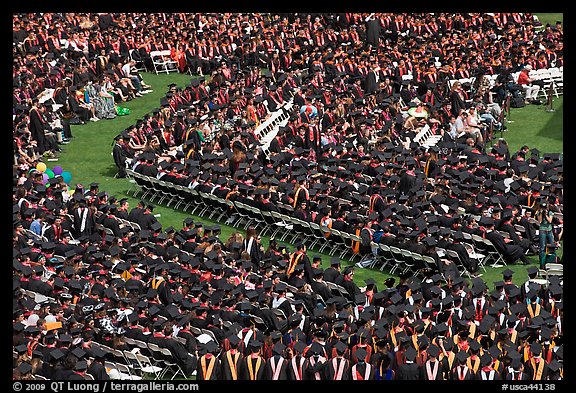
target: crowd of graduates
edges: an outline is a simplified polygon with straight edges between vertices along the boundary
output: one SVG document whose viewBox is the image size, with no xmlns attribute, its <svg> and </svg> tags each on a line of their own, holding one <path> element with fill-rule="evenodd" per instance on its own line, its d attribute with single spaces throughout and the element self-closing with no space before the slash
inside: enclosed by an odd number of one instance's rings
<svg viewBox="0 0 576 393">
<path fill-rule="evenodd" d="M 130 338 L 167 348 L 185 375 L 203 379 L 562 379 L 563 281 L 554 278 L 546 285 L 538 284 L 536 266 L 527 267 L 531 280 L 516 286 L 508 269 L 492 291 L 479 277 L 469 282 L 454 261 L 437 257 L 436 246 L 457 251 L 464 269 L 475 274 L 479 268 L 463 246 L 463 231 L 490 239 L 509 264 L 539 253 L 541 267 L 546 263 L 544 249 L 562 239 L 561 221 L 552 217 L 563 209 L 563 157 L 526 146 L 511 153 L 504 139 L 496 140 L 492 130 L 504 130 L 503 114 L 507 92 L 515 88 L 508 76 L 528 64 L 536 69 L 562 65 L 562 25 L 547 26 L 538 33 L 531 14 L 295 14 L 44 14 L 14 15 L 14 126 L 15 154 L 13 201 L 13 337 L 15 378 L 83 379 L 116 377 L 104 364 L 114 356 L 107 348 L 131 351 Z M 38 95 L 52 84 L 65 86 L 63 104 L 78 90 L 116 75 L 125 85 L 116 87 L 115 101 L 137 96 L 146 88 L 138 74 L 120 76 L 118 69 L 139 63 L 152 70 L 149 52 L 158 49 L 170 49 L 180 71 L 202 75 L 183 88 L 171 83 L 159 107 L 119 134 L 112 152 L 122 178 L 127 169 L 262 209 L 279 211 L 324 226 L 360 235 L 363 241 L 352 245 L 354 252 L 369 256 L 371 240 L 434 256 L 438 265 L 422 280 L 403 274 L 399 281 L 355 283 L 353 266 L 342 266 L 336 257 L 324 271 L 317 256 L 310 260 L 303 242 L 290 249 L 274 241 L 264 250 L 256 230 L 221 240 L 219 227 L 186 220 L 181 228 L 162 228 L 146 200 L 132 208 L 92 183 L 87 189 L 78 183 L 71 194 L 61 176 L 44 183 L 27 141 L 56 150 L 58 139 L 38 113 Z M 290 101 L 294 104 L 287 123 L 265 150 L 254 129 Z M 427 150 L 413 140 L 426 125 L 443 139 Z M 476 76 L 477 85 L 450 85 L 449 80 Z M 483 86 L 484 75 L 501 74 L 491 90 Z M 343 286 L 345 293 L 333 293 L 324 280 Z M 84 122 L 97 114 L 84 107 Z"/>
</svg>

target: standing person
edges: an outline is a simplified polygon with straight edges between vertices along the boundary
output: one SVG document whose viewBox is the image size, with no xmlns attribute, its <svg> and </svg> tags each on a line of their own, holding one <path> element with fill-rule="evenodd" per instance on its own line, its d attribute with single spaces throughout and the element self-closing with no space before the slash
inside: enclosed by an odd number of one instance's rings
<svg viewBox="0 0 576 393">
<path fill-rule="evenodd" d="M 291 276 L 294 272 L 297 265 L 301 264 L 304 266 L 304 270 L 305 274 L 304 277 L 307 283 L 311 283 L 314 276 L 309 258 L 306 253 L 307 251 L 306 245 L 302 242 L 298 242 L 295 246 L 296 246 L 296 250 L 290 257 L 289 264 L 287 270 L 288 276 Z"/>
<path fill-rule="evenodd" d="M 548 206 L 546 202 L 541 202 L 538 210 L 535 215 L 536 220 L 539 222 L 539 254 L 540 268 L 543 269 L 546 263 L 546 249 L 548 244 L 554 244 L 554 236 L 552 230 L 553 228 L 552 223 L 554 212 L 548 209 Z"/>
<path fill-rule="evenodd" d="M 375 380 L 375 370 L 371 363 L 366 362 L 367 351 L 362 348 L 356 349 L 356 356 L 358 361 L 352 366 L 351 371 L 351 376 L 353 380 Z"/>
<path fill-rule="evenodd" d="M 250 259 L 254 267 L 254 271 L 258 271 L 260 267 L 260 263 L 263 258 L 264 252 L 263 246 L 261 244 L 261 239 L 254 227 L 250 226 L 247 230 L 246 236 L 242 243 L 242 252 L 246 252 L 250 255 Z"/>
<path fill-rule="evenodd" d="M 165 305 L 172 304 L 173 300 L 172 293 L 168 285 L 167 277 L 168 269 L 168 264 L 162 264 L 156 268 L 156 276 L 151 280 L 150 284 L 150 288 L 156 290 L 159 298 L 161 302 Z"/>
<path fill-rule="evenodd" d="M 405 363 L 398 366 L 397 379 L 400 380 L 419 380 L 420 376 L 419 367 L 415 360 L 417 353 L 415 349 L 411 345 L 405 352 Z"/>
<path fill-rule="evenodd" d="M 121 135 L 116 141 L 112 152 L 113 158 L 116 165 L 118 169 L 118 178 L 127 178 L 126 165 L 126 160 L 129 158 L 133 158 L 133 155 L 130 149 L 128 144 L 130 140 L 130 135 Z"/>
<path fill-rule="evenodd" d="M 41 155 L 47 150 L 46 148 L 45 131 L 48 125 L 45 118 L 43 113 L 44 109 L 39 104 L 38 98 L 34 98 L 32 101 L 32 106 L 29 112 L 29 128 L 32 138 L 36 141 L 38 153 Z"/>
<path fill-rule="evenodd" d="M 240 341 L 239 337 L 233 333 L 232 335 L 228 337 L 229 349 L 223 353 L 221 362 L 222 364 L 221 370 L 222 372 L 222 379 L 227 380 L 238 380 L 238 369 L 240 361 L 242 358 L 242 354 L 238 348 Z"/>
<path fill-rule="evenodd" d="M 266 363 L 265 368 L 265 376 L 267 380 L 288 380 L 288 360 L 284 356 L 286 347 L 283 343 L 277 342 L 272 348 L 272 355 Z"/>
<path fill-rule="evenodd" d="M 373 12 L 365 19 L 366 27 L 366 33 L 365 37 L 366 45 L 371 47 L 377 49 L 379 45 L 380 31 L 380 21 L 375 16 Z"/>
<path fill-rule="evenodd" d="M 74 223 L 75 237 L 76 239 L 82 236 L 89 236 L 93 234 L 95 229 L 95 221 L 94 216 L 92 211 L 86 204 L 86 199 L 82 196 L 77 207 L 73 210 Z"/>
<path fill-rule="evenodd" d="M 221 374 L 221 362 L 215 354 L 216 354 L 218 350 L 218 346 L 212 339 L 205 344 L 201 346 L 200 357 L 197 363 L 197 371 L 196 378 L 199 380 L 218 380 Z"/>
<path fill-rule="evenodd" d="M 266 367 L 266 361 L 260 354 L 263 343 L 255 339 L 250 341 L 248 346 L 249 354 L 240 361 L 238 373 L 239 375 L 239 380 L 248 380 L 252 381 L 257 380 L 263 380 Z"/>
<path fill-rule="evenodd" d="M 351 371 L 351 362 L 344 357 L 344 353 L 348 347 L 342 341 L 338 341 L 335 345 L 336 352 L 336 356 L 333 357 L 325 362 L 325 371 L 324 369 L 326 380 L 349 380 L 352 378 Z"/>
<path fill-rule="evenodd" d="M 466 109 L 466 103 L 467 95 L 463 89 L 461 84 L 458 80 L 452 84 L 450 95 L 449 95 L 451 106 L 451 113 L 456 119 L 460 114 L 460 113 Z"/>
</svg>

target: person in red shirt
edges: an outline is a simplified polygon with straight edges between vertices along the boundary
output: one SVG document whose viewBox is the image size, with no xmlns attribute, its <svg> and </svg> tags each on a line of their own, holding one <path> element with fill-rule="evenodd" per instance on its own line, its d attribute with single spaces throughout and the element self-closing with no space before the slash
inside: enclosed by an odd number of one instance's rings
<svg viewBox="0 0 576 393">
<path fill-rule="evenodd" d="M 535 79 L 530 77 L 529 74 L 533 67 L 527 64 L 519 73 L 517 82 L 522 88 L 525 94 L 526 104 L 530 104 L 532 101 L 537 99 L 540 88 L 539 84 L 534 84 Z"/>
</svg>

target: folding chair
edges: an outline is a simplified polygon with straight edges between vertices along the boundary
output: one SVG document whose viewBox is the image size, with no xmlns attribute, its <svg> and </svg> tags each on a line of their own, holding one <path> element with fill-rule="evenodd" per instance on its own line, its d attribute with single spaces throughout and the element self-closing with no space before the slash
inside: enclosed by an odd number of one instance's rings
<svg viewBox="0 0 576 393">
<path fill-rule="evenodd" d="M 128 366 L 121 363 L 116 363 L 116 368 L 119 374 L 121 380 L 142 380 L 142 377 L 141 377 L 137 375 L 133 375 L 130 373 L 130 369 Z"/>
<path fill-rule="evenodd" d="M 280 238 L 281 241 L 284 241 L 285 239 L 290 233 L 293 229 L 293 225 L 290 221 L 290 217 L 278 212 L 272 211 L 271 214 L 272 216 L 280 221 L 275 224 L 281 228 L 284 228 L 284 230 L 281 235 Z M 276 238 L 276 231 L 274 235 Z"/>
<path fill-rule="evenodd" d="M 245 205 L 244 207 L 250 217 L 253 221 L 253 224 L 257 230 L 261 233 L 264 228 L 266 227 L 266 223 L 263 217 L 260 212 L 260 210 L 254 207 L 249 205 Z"/>
<path fill-rule="evenodd" d="M 485 271 L 486 271 L 486 269 L 484 265 L 485 261 L 486 261 L 487 255 L 482 254 L 475 251 L 473 246 L 471 244 L 467 243 L 463 242 L 465 243 L 462 243 L 466 249 L 468 254 L 470 258 L 475 259 L 480 267 Z"/>
<path fill-rule="evenodd" d="M 389 248 L 392 258 L 392 265 L 390 270 L 390 274 L 394 274 L 395 271 L 400 267 L 401 267 L 403 260 L 404 257 L 400 248 L 393 246 L 389 246 Z"/>
<path fill-rule="evenodd" d="M 347 245 L 345 239 L 342 235 L 342 232 L 336 229 L 332 228 L 329 240 L 333 247 L 329 250 L 328 254 L 331 256 L 335 255 L 336 253 L 340 253 L 340 258 L 342 258 L 349 252 L 351 252 L 350 248 Z"/>
<path fill-rule="evenodd" d="M 418 276 L 422 278 L 424 277 L 423 270 L 428 268 L 428 267 L 424 261 L 423 257 L 425 257 L 423 255 L 415 252 L 411 252 L 412 256 L 413 265 L 412 269 L 415 275 Z"/>
<path fill-rule="evenodd" d="M 260 213 L 263 219 L 264 223 L 264 227 L 261 232 L 261 235 L 273 234 L 277 227 L 275 226 L 276 222 L 270 211 L 266 210 L 260 210 Z"/>
<path fill-rule="evenodd" d="M 177 375 L 181 374 L 185 378 L 187 377 L 182 369 L 178 363 L 173 360 L 173 356 L 168 348 L 160 348 L 160 353 L 162 357 L 165 367 L 161 373 L 159 379 L 163 379 L 168 372 L 172 373 L 172 377 L 169 379 L 173 380 Z"/>
<path fill-rule="evenodd" d="M 150 357 L 137 352 L 137 353 L 133 354 L 135 357 L 138 364 L 143 377 L 150 375 L 154 375 L 156 380 L 158 379 L 162 368 L 158 366 L 154 365 Z M 127 352 L 129 351 L 124 351 Z"/>
<path fill-rule="evenodd" d="M 485 246 L 484 252 L 488 254 L 490 259 L 493 260 L 491 267 L 502 267 L 503 265 L 507 265 L 502 254 L 500 252 L 490 240 L 483 238 L 481 238 Z"/>
<path fill-rule="evenodd" d="M 385 244 L 379 243 L 378 246 L 379 248 L 378 257 L 380 264 L 379 270 L 382 271 L 387 267 L 392 260 L 392 253 L 389 246 Z"/>
<path fill-rule="evenodd" d="M 157 75 L 162 72 L 166 72 L 168 74 L 175 71 L 178 72 L 178 68 L 177 67 L 178 63 L 170 58 L 170 50 L 162 50 L 160 51 L 151 51 L 150 55 L 154 69 L 154 70 Z"/>
<path fill-rule="evenodd" d="M 244 229 L 246 229 L 252 224 L 254 220 L 250 216 L 246 207 L 247 205 L 243 203 L 238 201 L 233 201 L 234 209 L 238 215 L 238 219 L 233 224 L 233 226 L 238 227 L 243 226 Z"/>
<path fill-rule="evenodd" d="M 343 287 L 337 284 L 327 281 L 326 282 L 326 283 L 328 287 L 335 296 L 339 296 L 344 297 L 350 300 L 353 300 L 352 297 L 348 291 Z"/>
<path fill-rule="evenodd" d="M 135 353 L 131 351 L 125 350 L 123 353 L 130 371 L 130 375 L 136 375 L 140 377 L 144 376 L 143 375 L 143 372 L 141 368 L 141 366 L 137 358 Z"/>
<path fill-rule="evenodd" d="M 438 265 L 437 267 L 436 261 L 433 257 L 426 255 L 422 255 L 422 260 L 425 265 L 426 268 L 431 270 L 436 271 L 438 270 Z"/>
<path fill-rule="evenodd" d="M 357 235 L 344 232 L 341 232 L 341 233 L 343 237 L 348 239 L 352 242 L 356 241 L 357 242 L 361 243 L 362 241 L 362 239 L 358 236 Z M 360 254 L 357 254 L 353 253 L 350 258 L 350 261 L 352 261 L 356 258 L 361 258 Z"/>
<path fill-rule="evenodd" d="M 313 237 L 310 232 L 310 227 L 309 223 L 303 220 L 292 217 L 289 219 L 293 226 L 293 237 L 291 238 L 290 243 L 294 243 L 298 240 L 304 241 L 304 242 L 308 243 L 311 239 Z M 312 244 L 310 242 L 308 248 L 312 248 Z"/>
<path fill-rule="evenodd" d="M 129 58 L 135 61 L 135 65 L 134 65 L 137 71 L 148 71 L 145 66 L 144 62 L 139 55 L 133 52 L 137 52 L 136 49 L 130 49 L 129 52 Z"/>
<path fill-rule="evenodd" d="M 412 270 L 413 269 L 415 264 L 413 254 L 411 251 L 404 249 L 400 249 L 403 257 L 403 263 L 404 267 L 402 273 L 406 273 Z"/>
<path fill-rule="evenodd" d="M 562 264 L 554 263 L 546 263 L 545 268 L 547 280 L 551 276 L 558 276 L 563 279 L 563 266 Z"/>
<path fill-rule="evenodd" d="M 472 275 L 467 269 L 462 262 L 461 258 L 460 257 L 456 251 L 449 249 L 445 249 L 446 255 L 453 263 L 455 263 L 459 270 L 461 275 L 464 275 L 468 277 L 468 278 L 472 278 Z"/>
<path fill-rule="evenodd" d="M 276 238 L 278 234 L 282 229 L 286 229 L 286 224 L 282 219 L 279 212 L 271 211 L 264 213 L 265 217 L 269 215 L 269 221 L 271 228 L 271 232 L 270 237 L 272 238 Z"/>
<path fill-rule="evenodd" d="M 314 247 L 316 244 L 320 243 L 319 252 L 323 252 L 325 248 L 330 246 L 330 243 L 328 239 L 325 235 L 325 232 L 327 232 L 330 230 L 327 228 L 323 228 L 318 224 L 313 222 L 309 222 L 310 231 L 315 239 L 311 245 L 310 248 Z"/>
<path fill-rule="evenodd" d="M 196 215 L 196 210 L 204 208 L 204 204 L 203 206 L 200 195 L 198 191 L 194 189 L 188 188 L 188 195 L 189 193 L 188 201 L 184 208 L 183 209 L 185 212 L 191 209 L 189 213 L 192 215 Z"/>
</svg>

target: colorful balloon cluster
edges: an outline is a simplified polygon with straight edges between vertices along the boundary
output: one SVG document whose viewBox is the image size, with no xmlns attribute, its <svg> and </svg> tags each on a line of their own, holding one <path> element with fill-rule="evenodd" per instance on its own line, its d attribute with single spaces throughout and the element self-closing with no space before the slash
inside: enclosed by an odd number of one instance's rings
<svg viewBox="0 0 576 393">
<path fill-rule="evenodd" d="M 65 183 L 69 184 L 72 178 L 72 174 L 68 171 L 64 171 L 61 166 L 56 166 L 51 169 L 47 167 L 45 163 L 39 162 L 36 166 L 36 170 L 42 173 L 43 179 L 43 184 L 49 186 L 48 180 L 57 176 L 61 176 Z"/>
</svg>

